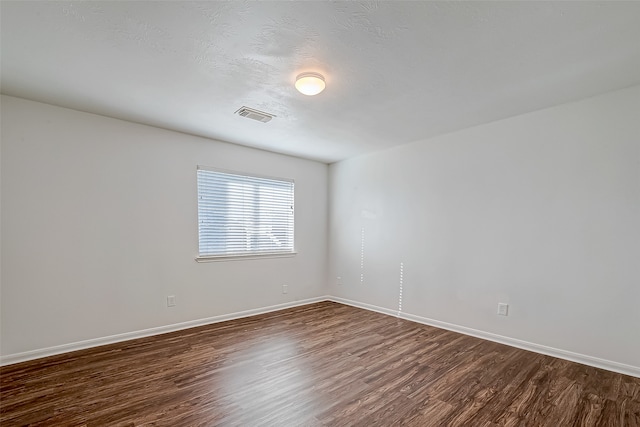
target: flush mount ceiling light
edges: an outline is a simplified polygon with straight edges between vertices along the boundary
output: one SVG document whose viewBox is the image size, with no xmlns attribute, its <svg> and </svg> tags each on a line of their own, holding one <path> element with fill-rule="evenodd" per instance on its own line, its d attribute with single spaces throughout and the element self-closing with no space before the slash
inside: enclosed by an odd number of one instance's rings
<svg viewBox="0 0 640 427">
<path fill-rule="evenodd" d="M 306 72 L 298 75 L 296 79 L 295 86 L 298 91 L 305 95 L 313 96 L 318 94 L 324 90 L 326 85 L 324 78 L 321 74 L 312 72 Z"/>
</svg>

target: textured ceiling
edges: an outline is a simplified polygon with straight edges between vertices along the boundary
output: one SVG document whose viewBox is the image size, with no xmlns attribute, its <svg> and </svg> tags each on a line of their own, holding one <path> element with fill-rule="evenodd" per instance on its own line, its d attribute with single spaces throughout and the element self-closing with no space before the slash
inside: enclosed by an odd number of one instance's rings
<svg viewBox="0 0 640 427">
<path fill-rule="evenodd" d="M 2 93 L 212 138 L 328 162 L 551 106 L 640 83 L 640 2 L 170 2 L 1 2 L 2 71 Z M 295 92 L 293 78 L 302 71 L 319 71 L 326 76 L 327 90 L 314 98 Z M 266 125 L 233 114 L 243 104 L 278 116 Z"/>
</svg>

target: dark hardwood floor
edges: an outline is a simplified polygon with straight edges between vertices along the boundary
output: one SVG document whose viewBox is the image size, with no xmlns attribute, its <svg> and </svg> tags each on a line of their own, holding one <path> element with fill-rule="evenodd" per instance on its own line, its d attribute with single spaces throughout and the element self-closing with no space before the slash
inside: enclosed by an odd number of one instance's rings
<svg viewBox="0 0 640 427">
<path fill-rule="evenodd" d="M 640 426 L 640 379 L 626 376 L 335 303 L 323 303 L 55 356 L 0 369 L 0 426 L 50 426 L 373 426 Z"/>
</svg>

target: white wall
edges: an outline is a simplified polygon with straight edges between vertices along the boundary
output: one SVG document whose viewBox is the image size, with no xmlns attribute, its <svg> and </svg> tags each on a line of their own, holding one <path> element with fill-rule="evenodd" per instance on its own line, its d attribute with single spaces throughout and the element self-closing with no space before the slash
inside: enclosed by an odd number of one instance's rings
<svg viewBox="0 0 640 427">
<path fill-rule="evenodd" d="M 322 164 L 10 97 L 2 96 L 2 119 L 1 192 L 2 196 L 1 355 L 8 355 L 81 341 L 320 296 L 325 293 L 327 237 L 327 165 Z M 296 183 L 296 257 L 286 258 L 204 263 L 197 263 L 196 164 L 271 176 L 294 178 Z M 166 308 L 166 295 L 176 295 L 177 307 Z M 288 284 L 288 294 L 283 296 L 281 284 Z M 267 126 L 259 123 L 247 122 L 247 126 Z"/>
<path fill-rule="evenodd" d="M 633 366 L 640 366 L 640 86 L 340 162 L 329 167 L 330 247 L 327 243 L 327 169 L 326 165 L 10 97 L 2 96 L 1 197 L 1 309 L 0 352 L 3 356 L 329 294 L 398 311 L 400 262 L 404 263 L 402 312 Z M 194 260 L 197 250 L 195 165 L 199 164 L 296 179 L 296 257 L 198 264 Z M 495 314 L 497 302 L 510 303 L 510 316 L 501 318 Z M 167 309 L 165 297 L 176 294 L 178 306 Z M 289 294 L 281 294 L 281 284 L 289 284 Z M 343 285 L 336 285 L 335 277 L 342 276 Z"/>
<path fill-rule="evenodd" d="M 582 101 L 551 108 L 334 164 L 330 168 L 330 295 L 398 311 L 400 262 L 404 264 L 402 312 L 640 368 L 640 85 Z M 510 303 L 509 317 L 496 316 L 497 302 Z M 334 277 L 341 276 L 344 284 L 337 285 Z M 364 262 L 361 272 L 362 247 Z"/>
</svg>

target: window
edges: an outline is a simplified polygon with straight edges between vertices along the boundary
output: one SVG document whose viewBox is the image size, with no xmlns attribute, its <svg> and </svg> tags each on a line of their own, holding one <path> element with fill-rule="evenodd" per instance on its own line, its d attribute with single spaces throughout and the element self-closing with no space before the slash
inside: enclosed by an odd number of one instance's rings
<svg viewBox="0 0 640 427">
<path fill-rule="evenodd" d="M 224 171 L 198 166 L 197 175 L 198 197 L 199 257 L 237 256 L 294 253 L 294 180 L 261 177 Z"/>
</svg>

